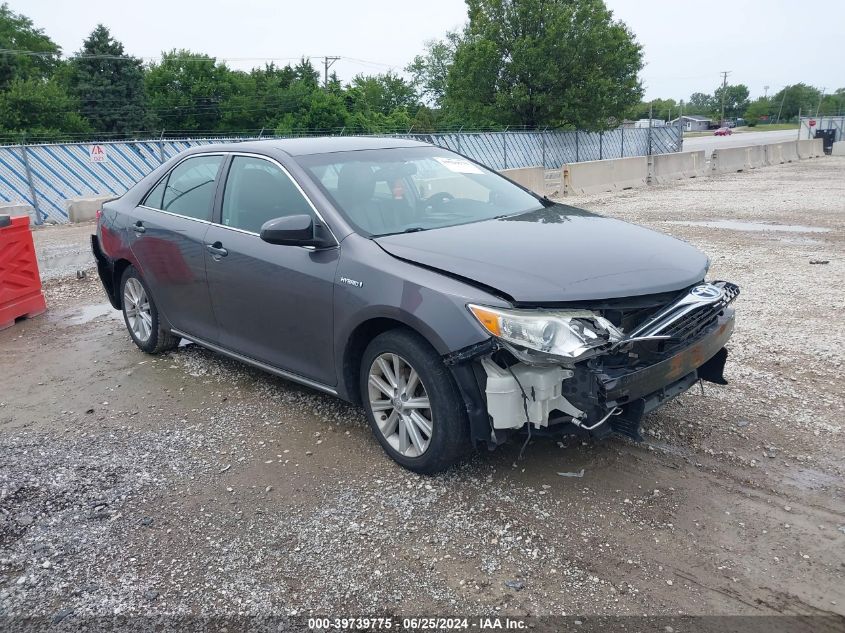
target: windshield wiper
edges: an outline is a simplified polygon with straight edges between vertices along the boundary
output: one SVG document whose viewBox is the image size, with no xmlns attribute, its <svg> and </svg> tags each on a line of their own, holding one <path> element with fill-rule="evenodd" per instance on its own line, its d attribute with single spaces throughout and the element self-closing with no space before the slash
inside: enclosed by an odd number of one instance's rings
<svg viewBox="0 0 845 633">
<path fill-rule="evenodd" d="M 427 228 L 418 226 L 414 226 L 401 231 L 379 234 L 375 234 L 371 237 L 377 238 L 381 237 L 385 237 L 407 233 L 411 233 L 423 231 L 428 230 Z"/>
</svg>

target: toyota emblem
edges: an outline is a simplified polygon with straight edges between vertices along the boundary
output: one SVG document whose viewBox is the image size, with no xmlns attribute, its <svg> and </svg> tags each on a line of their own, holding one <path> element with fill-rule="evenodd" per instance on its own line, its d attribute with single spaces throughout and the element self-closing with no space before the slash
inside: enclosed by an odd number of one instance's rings
<svg viewBox="0 0 845 633">
<path fill-rule="evenodd" d="M 721 287 L 711 284 L 702 284 L 691 289 L 690 294 L 702 301 L 714 301 L 720 298 L 723 294 L 723 290 Z"/>
</svg>

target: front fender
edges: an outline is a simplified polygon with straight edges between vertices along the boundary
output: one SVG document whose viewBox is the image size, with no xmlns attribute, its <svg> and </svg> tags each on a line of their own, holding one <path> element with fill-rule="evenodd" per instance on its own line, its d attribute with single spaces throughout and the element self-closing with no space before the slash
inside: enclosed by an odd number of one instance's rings
<svg viewBox="0 0 845 633">
<path fill-rule="evenodd" d="M 334 303 L 335 317 L 335 356 L 339 382 L 339 391 L 345 394 L 354 393 L 356 385 L 345 385 L 346 357 L 352 340 L 363 325 L 377 319 L 388 319 L 414 330 L 426 339 L 441 356 L 489 339 L 489 335 L 476 321 L 465 305 L 475 302 L 490 305 L 503 305 L 502 300 L 467 283 L 393 257 L 371 241 L 354 235 L 343 241 L 341 260 L 336 274 Z"/>
</svg>

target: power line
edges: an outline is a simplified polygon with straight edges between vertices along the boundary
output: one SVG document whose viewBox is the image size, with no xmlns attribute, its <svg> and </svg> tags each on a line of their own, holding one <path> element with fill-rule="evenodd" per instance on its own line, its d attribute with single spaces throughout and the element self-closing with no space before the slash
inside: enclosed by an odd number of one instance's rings
<svg viewBox="0 0 845 633">
<path fill-rule="evenodd" d="M 208 61 L 231 62 L 261 61 L 265 62 L 284 61 L 291 61 L 303 59 L 309 59 L 322 56 L 303 55 L 287 57 L 225 57 L 201 55 L 193 56 L 173 56 L 167 53 L 157 56 L 142 56 L 83 53 L 77 53 L 66 59 L 95 59 L 136 61 L 141 60 L 151 61 L 171 59 L 177 59 L 187 61 Z M 343 60 L 358 63 L 364 65 L 380 67 L 390 69 L 398 67 L 399 65 L 346 56 L 323 56 L 323 59 L 332 60 L 328 67 L 337 60 Z M 17 49 L 0 49 L 0 55 L 18 55 L 38 57 L 61 57 L 60 52 L 36 51 Z"/>
</svg>

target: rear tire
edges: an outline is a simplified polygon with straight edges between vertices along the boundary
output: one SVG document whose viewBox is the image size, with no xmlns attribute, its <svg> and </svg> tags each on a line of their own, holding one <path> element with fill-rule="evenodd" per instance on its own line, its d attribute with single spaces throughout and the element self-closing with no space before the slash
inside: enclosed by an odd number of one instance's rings
<svg viewBox="0 0 845 633">
<path fill-rule="evenodd" d="M 138 271 L 132 266 L 128 266 L 122 275 L 119 289 L 123 316 L 128 331 L 132 339 L 141 350 L 149 354 L 157 354 L 175 348 L 180 340 L 162 327 L 159 313 L 148 287 Z"/>
<path fill-rule="evenodd" d="M 450 373 L 430 344 L 417 334 L 408 330 L 396 329 L 381 334 L 371 341 L 363 354 L 360 376 L 360 389 L 362 401 L 373 433 L 389 456 L 405 468 L 421 474 L 432 474 L 443 471 L 458 462 L 470 450 L 469 424 L 464 404 Z"/>
</svg>

